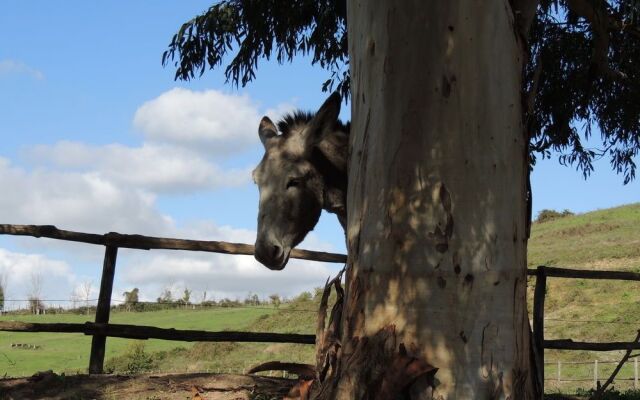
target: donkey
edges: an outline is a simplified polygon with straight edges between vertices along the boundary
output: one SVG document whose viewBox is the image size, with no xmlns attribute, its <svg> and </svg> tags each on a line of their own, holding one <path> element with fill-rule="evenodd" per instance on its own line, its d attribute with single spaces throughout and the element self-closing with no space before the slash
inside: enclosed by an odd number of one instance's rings
<svg viewBox="0 0 640 400">
<path fill-rule="evenodd" d="M 333 93 L 315 114 L 298 111 L 286 116 L 275 125 L 266 115 L 260 122 L 258 132 L 266 152 L 252 174 L 260 192 L 257 236 L 255 246 L 255 258 L 271 270 L 281 270 L 287 265 L 291 249 L 298 245 L 315 226 L 323 209 L 336 214 L 344 229 L 346 221 L 347 160 L 349 124 L 343 124 L 338 118 L 341 100 L 339 93 Z"/>
</svg>

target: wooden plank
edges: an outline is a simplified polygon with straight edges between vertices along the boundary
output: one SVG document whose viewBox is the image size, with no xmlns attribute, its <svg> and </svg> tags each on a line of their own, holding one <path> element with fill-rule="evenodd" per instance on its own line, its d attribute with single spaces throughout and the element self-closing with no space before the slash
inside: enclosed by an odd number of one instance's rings
<svg viewBox="0 0 640 400">
<path fill-rule="evenodd" d="M 545 267 L 545 273 L 547 277 L 567 278 L 586 279 L 624 280 L 636 281 L 640 281 L 640 273 L 621 271 L 609 271 L 603 270 L 599 271 L 549 267 Z M 539 271 L 530 269 L 527 272 L 528 275 L 537 275 Z"/>
<path fill-rule="evenodd" d="M 603 342 L 599 343 L 595 342 L 577 342 L 570 339 L 556 339 L 554 340 L 544 340 L 544 348 L 548 349 L 571 350 L 603 351 L 625 350 L 634 349 L 640 349 L 640 342 Z"/>
<path fill-rule="evenodd" d="M 29 332 L 83 333 L 87 335 L 100 335 L 110 337 L 119 337 L 133 339 L 156 339 L 192 342 L 196 341 L 209 342 L 249 342 L 282 343 L 315 344 L 315 335 L 301 334 L 267 333 L 255 332 L 245 332 L 229 331 L 217 332 L 190 330 L 179 330 L 171 328 L 159 328 L 155 327 L 115 324 L 104 324 L 88 322 L 84 323 L 32 323 L 13 321 L 0 321 L 0 331 Z"/>
<path fill-rule="evenodd" d="M 107 246 L 105 252 L 99 297 L 96 312 L 95 322 L 104 324 L 109 322 L 110 309 L 111 303 L 112 292 L 118 248 L 111 246 Z M 92 342 L 89 369 L 89 374 L 99 374 L 103 373 L 103 367 L 105 354 L 106 336 L 102 335 L 93 335 Z"/>
<path fill-rule="evenodd" d="M 537 368 L 538 380 L 541 390 L 544 388 L 544 307 L 546 291 L 546 275 L 544 266 L 537 267 L 536 282 L 534 293 L 533 316 L 533 333 L 534 355 Z"/>
<path fill-rule="evenodd" d="M 181 250 L 211 252 L 225 254 L 248 255 L 254 255 L 254 246 L 249 244 L 233 243 L 218 241 L 205 241 L 155 237 L 139 235 L 123 234 L 113 232 L 102 235 L 71 231 L 61 230 L 52 225 L 16 225 L 0 224 L 0 234 L 19 235 L 37 237 L 43 237 L 61 240 L 79 242 L 99 245 L 146 250 L 155 249 Z M 290 257 L 292 258 L 316 261 L 338 263 L 346 263 L 347 257 L 343 254 L 321 252 L 297 249 L 292 249 Z"/>
</svg>

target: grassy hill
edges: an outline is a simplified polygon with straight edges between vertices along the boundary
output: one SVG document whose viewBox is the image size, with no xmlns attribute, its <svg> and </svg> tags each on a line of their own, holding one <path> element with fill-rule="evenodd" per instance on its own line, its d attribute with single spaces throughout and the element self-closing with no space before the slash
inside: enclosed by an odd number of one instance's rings
<svg viewBox="0 0 640 400">
<path fill-rule="evenodd" d="M 584 269 L 608 269 L 640 272 L 640 203 L 565 217 L 542 223 L 533 223 L 529 250 L 529 267 L 543 265 Z M 549 278 L 545 310 L 545 337 L 550 338 L 569 338 L 588 341 L 632 341 L 640 325 L 640 283 L 615 281 L 576 280 Z M 317 299 L 303 297 L 277 309 L 262 308 L 218 309 L 199 311 L 187 310 L 138 313 L 115 313 L 112 322 L 192 329 L 230 329 L 295 333 L 314 333 Z M 165 371 L 204 371 L 241 372 L 250 366 L 265 361 L 280 360 L 313 363 L 314 346 L 302 345 L 269 344 L 205 343 L 192 344 L 160 341 L 147 341 L 144 350 L 155 360 L 154 369 Z M 15 333 L 0 333 L 0 372 L 7 371 L 9 375 L 28 375 L 38 370 L 49 369 L 55 366 L 57 371 L 83 370 L 87 367 L 90 338 L 79 335 L 49 334 L 22 334 L 19 339 Z M 621 358 L 620 352 L 598 353 L 567 351 L 546 351 L 546 360 L 552 363 L 546 367 L 546 376 L 556 377 L 555 361 L 563 361 L 562 378 L 585 379 L 585 381 L 560 385 L 564 391 L 578 387 L 591 387 L 593 364 L 565 364 L 572 361 L 591 362 L 595 359 L 600 360 L 600 376 L 606 378 L 615 365 L 602 362 Z M 133 341 L 121 339 L 108 339 L 107 358 L 113 360 L 132 348 Z M 65 316 L 27 317 L 28 321 L 84 322 L 86 316 Z M 13 342 L 43 344 L 43 351 L 13 350 L 6 347 Z M 620 373 L 624 378 L 633 376 L 632 367 L 627 367 Z M 536 278 L 530 278 L 530 299 Z M 551 390 L 555 389 L 554 382 L 550 381 L 546 386 Z M 1 353 L 5 353 L 14 364 L 10 364 Z"/>
<path fill-rule="evenodd" d="M 629 205 L 570 216 L 547 222 L 533 224 L 531 238 L 529 242 L 528 261 L 530 267 L 541 265 L 594 270 L 614 270 L 640 272 L 640 202 Z M 632 341 L 640 327 L 640 283 L 636 282 L 563 279 L 559 278 L 548 278 L 545 308 L 545 337 L 549 339 L 571 338 L 577 341 Z M 618 361 L 623 352 L 594 352 L 546 350 L 545 357 L 548 362 L 587 362 L 591 364 L 566 364 L 562 366 L 562 378 L 587 379 L 582 382 L 560 384 L 562 388 L 582 386 L 589 387 L 592 383 L 594 360 L 599 360 L 599 376 L 606 378 L 615 365 L 606 361 Z M 627 365 L 618 376 L 626 378 L 633 377 L 632 365 Z M 544 368 L 548 377 L 556 377 L 557 367 L 552 364 Z M 531 301 L 536 278 L 531 278 L 529 295 Z M 618 387 L 629 387 L 632 382 L 619 382 Z M 555 387 L 555 382 L 548 382 L 547 387 Z"/>
</svg>

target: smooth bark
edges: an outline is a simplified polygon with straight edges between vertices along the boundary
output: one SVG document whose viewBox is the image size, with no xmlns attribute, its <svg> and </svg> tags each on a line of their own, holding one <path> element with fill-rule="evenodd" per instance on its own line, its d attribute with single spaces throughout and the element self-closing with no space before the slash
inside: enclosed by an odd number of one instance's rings
<svg viewBox="0 0 640 400">
<path fill-rule="evenodd" d="M 376 399 L 392 386 L 400 398 L 470 399 L 533 399 L 535 375 L 530 365 L 531 346 L 526 306 L 526 150 L 522 122 L 521 86 L 522 52 L 509 1 L 444 0 L 431 2 L 354 0 L 348 2 L 350 61 L 352 84 L 352 123 L 348 205 L 348 238 L 349 258 L 341 349 L 333 380 L 324 381 L 320 397 L 344 399 Z"/>
</svg>

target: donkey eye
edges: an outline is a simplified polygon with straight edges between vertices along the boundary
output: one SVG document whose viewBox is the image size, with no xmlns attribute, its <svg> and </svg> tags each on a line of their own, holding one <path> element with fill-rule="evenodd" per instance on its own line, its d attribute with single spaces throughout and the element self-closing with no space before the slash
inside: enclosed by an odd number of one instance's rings
<svg viewBox="0 0 640 400">
<path fill-rule="evenodd" d="M 302 179 L 300 178 L 292 178 L 287 181 L 286 188 L 288 189 L 292 187 L 297 187 L 301 186 L 302 182 Z"/>
</svg>

